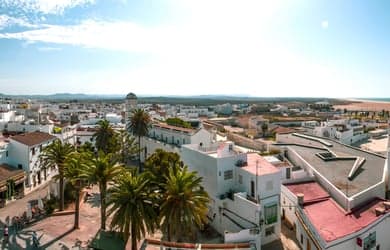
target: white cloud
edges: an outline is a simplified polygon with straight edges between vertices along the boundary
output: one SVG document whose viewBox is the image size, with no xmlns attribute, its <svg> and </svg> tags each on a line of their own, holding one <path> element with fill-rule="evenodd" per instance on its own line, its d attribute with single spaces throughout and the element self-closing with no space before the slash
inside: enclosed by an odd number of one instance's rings
<svg viewBox="0 0 390 250">
<path fill-rule="evenodd" d="M 11 8 L 16 8 L 22 10 L 26 12 L 36 12 L 46 14 L 61 14 L 67 9 L 88 4 L 93 4 L 96 0 L 2 0 L 0 6 L 3 6 Z"/>
<path fill-rule="evenodd" d="M 324 20 L 321 22 L 321 26 L 323 29 L 327 29 L 329 25 L 328 20 Z"/>
<path fill-rule="evenodd" d="M 44 52 L 57 51 L 61 51 L 62 49 L 63 48 L 55 47 L 38 47 L 38 50 Z"/>
<path fill-rule="evenodd" d="M 93 85 L 96 92 L 107 93 L 107 84 L 109 84 L 111 93 L 122 93 L 125 86 L 140 94 L 149 94 L 154 88 L 160 94 L 202 94 L 215 93 L 224 94 L 247 93 L 260 96 L 303 96 L 307 93 L 323 95 L 334 95 L 330 87 L 320 91 L 316 90 L 314 86 L 338 86 L 337 93 L 346 93 L 350 85 L 340 77 L 341 73 L 328 67 L 308 60 L 303 57 L 289 51 L 287 47 L 279 45 L 273 40 L 272 25 L 275 14 L 281 5 L 281 1 L 205 1 L 178 1 L 179 9 L 187 14 L 179 21 L 152 26 L 126 21 L 86 20 L 76 25 L 47 25 L 38 29 L 14 33 L 0 33 L 0 38 L 15 39 L 37 43 L 46 43 L 53 47 L 57 44 L 77 46 L 151 55 L 145 63 L 130 67 L 125 65 L 119 69 L 111 69 L 108 61 L 106 71 L 74 72 L 62 77 L 60 81 L 78 87 L 77 91 L 88 92 L 91 85 L 83 84 L 87 82 Z M 289 9 L 284 1 L 282 8 Z"/>
<path fill-rule="evenodd" d="M 8 27 L 16 25 L 18 26 L 32 28 L 37 27 L 37 25 L 32 24 L 21 18 L 17 18 L 6 15 L 0 15 L 0 30 Z"/>
</svg>

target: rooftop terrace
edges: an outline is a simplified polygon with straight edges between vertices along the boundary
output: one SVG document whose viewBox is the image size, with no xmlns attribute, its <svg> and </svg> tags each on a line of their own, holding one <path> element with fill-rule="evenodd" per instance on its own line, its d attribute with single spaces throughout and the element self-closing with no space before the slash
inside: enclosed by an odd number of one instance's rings
<svg viewBox="0 0 390 250">
<path fill-rule="evenodd" d="M 285 185 L 295 195 L 299 193 L 304 194 L 304 204 L 302 210 L 321 237 L 326 242 L 331 242 L 349 235 L 362 229 L 384 216 L 386 213 L 390 212 L 388 208 L 386 211 L 383 199 L 375 198 L 369 202 L 355 209 L 348 213 L 337 204 L 317 182 L 307 182 L 305 183 L 300 183 Z M 384 214 L 378 215 L 377 216 L 375 209 L 377 208 L 384 209 Z"/>
<path fill-rule="evenodd" d="M 286 134 L 284 135 L 278 135 L 278 142 L 287 146 L 294 151 L 305 161 L 346 195 L 349 197 L 358 193 L 382 181 L 383 177 L 386 158 L 382 156 L 356 148 L 342 144 L 338 142 L 324 138 L 320 138 L 316 141 L 314 136 L 297 136 L 293 134 Z M 326 156 L 329 152 L 336 157 L 330 157 L 333 159 L 325 159 L 319 156 L 324 155 Z"/>
</svg>

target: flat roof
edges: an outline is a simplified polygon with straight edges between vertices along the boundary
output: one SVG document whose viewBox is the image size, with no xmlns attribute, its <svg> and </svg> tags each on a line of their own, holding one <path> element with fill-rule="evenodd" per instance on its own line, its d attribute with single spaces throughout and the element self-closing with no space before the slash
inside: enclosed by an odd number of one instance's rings
<svg viewBox="0 0 390 250">
<path fill-rule="evenodd" d="M 258 176 L 272 174 L 281 171 L 257 153 L 247 153 L 247 165 L 240 167 L 242 169 L 254 175 L 260 175 Z"/>
<path fill-rule="evenodd" d="M 355 209 L 348 213 L 335 202 L 317 182 L 310 182 L 308 183 L 300 183 L 285 185 L 292 193 L 296 194 L 300 193 L 304 194 L 304 202 L 303 211 L 324 241 L 329 242 L 339 239 L 356 232 L 368 226 L 380 218 L 385 215 L 376 216 L 375 208 L 384 208 L 383 200 L 379 198 L 375 198 L 369 202 Z M 386 213 L 390 212 L 389 210 L 385 210 Z"/>
<path fill-rule="evenodd" d="M 278 135 L 278 142 L 289 147 L 302 157 L 307 162 L 315 169 L 348 197 L 352 196 L 382 181 L 385 165 L 386 158 L 382 156 L 355 148 L 335 141 L 324 138 L 320 138 L 323 143 L 308 138 L 300 137 L 290 134 Z M 351 180 L 347 178 L 357 159 L 324 160 L 317 156 L 318 153 L 328 152 L 330 151 L 341 157 L 351 157 L 351 156 L 364 158 L 364 162 L 356 172 Z"/>
<path fill-rule="evenodd" d="M 304 194 L 304 202 L 311 202 L 317 200 L 330 198 L 330 195 L 317 183 L 313 181 L 309 182 L 296 183 L 288 184 L 284 184 L 292 193 L 297 194 L 299 193 Z"/>
</svg>

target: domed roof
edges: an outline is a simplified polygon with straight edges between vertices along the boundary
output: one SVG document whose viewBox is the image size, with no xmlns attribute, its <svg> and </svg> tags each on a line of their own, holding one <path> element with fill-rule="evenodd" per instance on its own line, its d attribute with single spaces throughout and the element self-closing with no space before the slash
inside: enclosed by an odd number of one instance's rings
<svg viewBox="0 0 390 250">
<path fill-rule="evenodd" d="M 137 96 L 133 93 L 132 92 L 130 93 L 126 96 L 126 99 L 137 99 Z"/>
</svg>

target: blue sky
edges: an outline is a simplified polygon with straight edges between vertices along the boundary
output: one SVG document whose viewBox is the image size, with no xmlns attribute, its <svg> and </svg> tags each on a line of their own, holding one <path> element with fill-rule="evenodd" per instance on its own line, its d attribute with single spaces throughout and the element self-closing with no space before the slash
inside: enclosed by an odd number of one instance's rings
<svg viewBox="0 0 390 250">
<path fill-rule="evenodd" d="M 390 16 L 386 13 L 390 8 L 390 1 L 316 0 L 231 1 L 227 0 L 159 0 L 132 1 L 128 0 L 0 0 L 0 93 L 15 94 L 81 93 L 102 94 L 124 94 L 131 91 L 141 95 L 187 95 L 210 94 L 265 96 L 341 97 L 389 97 L 390 87 Z"/>
</svg>

